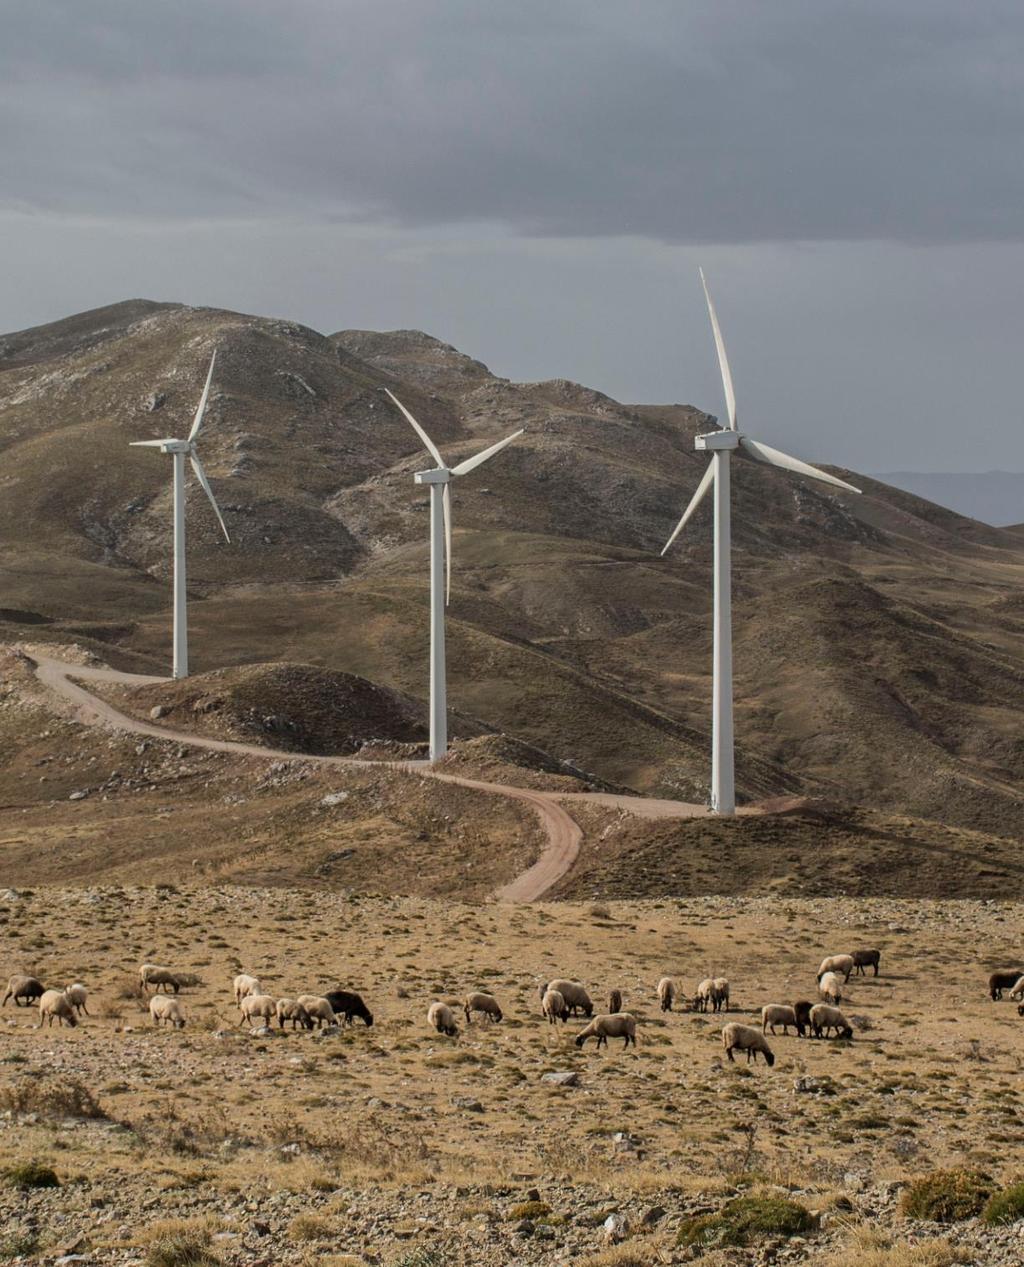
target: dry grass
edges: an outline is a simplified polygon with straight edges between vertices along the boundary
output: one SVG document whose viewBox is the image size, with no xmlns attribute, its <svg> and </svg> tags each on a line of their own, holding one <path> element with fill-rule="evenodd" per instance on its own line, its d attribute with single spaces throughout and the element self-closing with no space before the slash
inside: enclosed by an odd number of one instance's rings
<svg viewBox="0 0 1024 1267">
<path fill-rule="evenodd" d="M 896 1237 L 872 1224 L 853 1228 L 846 1244 L 827 1257 L 827 1267 L 947 1267 L 971 1261 L 969 1253 L 953 1246 L 944 1238 L 912 1243 Z"/>
</svg>

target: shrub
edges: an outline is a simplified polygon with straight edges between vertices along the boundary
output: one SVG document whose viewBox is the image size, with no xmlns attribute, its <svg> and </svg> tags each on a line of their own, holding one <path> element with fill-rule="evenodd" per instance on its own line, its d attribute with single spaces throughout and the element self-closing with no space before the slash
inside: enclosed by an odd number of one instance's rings
<svg viewBox="0 0 1024 1267">
<path fill-rule="evenodd" d="M 77 1079 L 33 1079 L 25 1080 L 16 1085 L 4 1088 L 0 1093 L 0 1108 L 17 1114 L 33 1112 L 43 1117 L 61 1118 L 105 1119 L 107 1115 L 89 1088 Z"/>
<path fill-rule="evenodd" d="M 983 1221 L 990 1225 L 1000 1225 L 1015 1222 L 1024 1218 L 1024 1182 L 1018 1182 L 993 1194 L 988 1200 L 982 1213 Z"/>
<path fill-rule="evenodd" d="M 786 1198 L 771 1196 L 741 1196 L 729 1201 L 716 1213 L 687 1220 L 681 1227 L 678 1241 L 679 1245 L 703 1248 L 724 1246 L 746 1247 L 767 1236 L 785 1236 L 802 1235 L 817 1228 L 817 1217 L 803 1206 Z"/>
<path fill-rule="evenodd" d="M 515 1205 L 509 1211 L 507 1216 L 508 1220 L 516 1220 L 529 1219 L 534 1220 L 545 1217 L 551 1213 L 551 1207 L 545 1202 L 538 1200 L 532 1200 Z"/>
<path fill-rule="evenodd" d="M 300 1214 L 292 1219 L 288 1226 L 288 1236 L 295 1242 L 310 1242 L 335 1239 L 336 1233 L 336 1227 L 329 1219 L 313 1214 Z"/>
<path fill-rule="evenodd" d="M 148 1267 L 217 1267 L 219 1260 L 210 1250 L 211 1231 L 205 1224 L 186 1221 L 170 1221 L 154 1225 L 145 1261 Z"/>
<path fill-rule="evenodd" d="M 907 1217 L 941 1223 L 959 1222 L 980 1214 L 994 1190 L 992 1182 L 982 1173 L 961 1168 L 947 1171 L 937 1171 L 913 1181 L 904 1192 L 901 1201 L 901 1210 Z"/>
<path fill-rule="evenodd" d="M 60 1182 L 55 1172 L 51 1167 L 35 1161 L 32 1161 L 16 1165 L 4 1171 L 4 1178 L 7 1184 L 20 1190 L 60 1187 Z"/>
</svg>

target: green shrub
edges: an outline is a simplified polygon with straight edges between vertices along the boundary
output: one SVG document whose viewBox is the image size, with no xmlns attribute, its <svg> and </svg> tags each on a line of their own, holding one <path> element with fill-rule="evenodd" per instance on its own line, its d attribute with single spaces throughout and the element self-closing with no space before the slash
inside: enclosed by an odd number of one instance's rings
<svg viewBox="0 0 1024 1267">
<path fill-rule="evenodd" d="M 518 1220 L 527 1219 L 536 1220 L 551 1214 L 551 1207 L 543 1201 L 536 1200 L 523 1202 L 512 1207 L 509 1211 L 507 1216 L 508 1220 Z"/>
<path fill-rule="evenodd" d="M 987 1202 L 982 1213 L 983 1221 L 990 1225 L 1000 1225 L 1015 1222 L 1024 1218 L 1024 1182 L 1018 1182 L 993 1194 Z"/>
<path fill-rule="evenodd" d="M 817 1228 L 817 1217 L 803 1206 L 786 1198 L 771 1196 L 742 1196 L 730 1200 L 716 1213 L 697 1217 L 684 1222 L 679 1233 L 678 1244 L 698 1248 L 748 1246 L 767 1236 L 789 1236 L 805 1234 Z"/>
<path fill-rule="evenodd" d="M 982 1173 L 961 1168 L 947 1171 L 937 1171 L 913 1181 L 904 1192 L 901 1201 L 901 1210 L 907 1217 L 943 1223 L 962 1221 L 980 1214 L 995 1189 L 988 1177 Z"/>
<path fill-rule="evenodd" d="M 51 1167 L 35 1161 L 30 1161 L 10 1168 L 3 1172 L 6 1182 L 11 1186 L 21 1190 L 60 1187 L 59 1180 L 55 1172 Z"/>
</svg>

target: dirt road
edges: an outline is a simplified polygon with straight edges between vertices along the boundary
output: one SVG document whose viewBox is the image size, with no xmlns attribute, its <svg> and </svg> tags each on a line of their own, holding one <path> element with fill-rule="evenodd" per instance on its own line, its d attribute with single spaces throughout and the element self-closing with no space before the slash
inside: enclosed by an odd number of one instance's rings
<svg viewBox="0 0 1024 1267">
<path fill-rule="evenodd" d="M 536 863 L 494 894 L 500 901 L 529 902 L 538 900 L 572 869 L 583 841 L 582 829 L 562 804 L 580 802 L 611 807 L 646 818 L 688 818 L 705 816 L 708 812 L 705 806 L 676 801 L 658 800 L 603 793 L 568 793 L 543 791 L 480 781 L 435 771 L 427 762 L 402 762 L 395 766 L 443 782 L 517 800 L 529 806 L 539 817 L 549 841 Z M 300 754 L 250 744 L 207 737 L 156 725 L 129 716 L 87 690 L 80 682 L 96 681 L 128 686 L 155 685 L 168 679 L 64 662 L 34 653 L 35 675 L 43 687 L 73 705 L 73 715 L 81 724 L 105 727 L 210 750 L 273 760 L 297 760 Z M 355 758 L 324 756 L 302 756 L 303 760 L 329 765 L 380 765 Z"/>
</svg>

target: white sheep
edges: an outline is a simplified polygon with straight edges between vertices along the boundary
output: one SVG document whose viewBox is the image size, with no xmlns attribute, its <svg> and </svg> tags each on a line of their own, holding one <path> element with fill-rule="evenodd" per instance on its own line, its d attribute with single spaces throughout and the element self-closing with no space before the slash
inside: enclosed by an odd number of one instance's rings
<svg viewBox="0 0 1024 1267">
<path fill-rule="evenodd" d="M 763 1033 L 754 1027 L 733 1022 L 725 1025 L 722 1031 L 722 1040 L 728 1059 L 734 1063 L 733 1050 L 747 1051 L 747 1064 L 752 1060 L 756 1063 L 758 1053 L 763 1054 L 768 1065 L 773 1066 L 775 1062 L 775 1057 L 769 1046 Z"/>
<path fill-rule="evenodd" d="M 636 1047 L 636 1020 L 630 1013 L 617 1013 L 615 1014 L 595 1017 L 575 1038 L 575 1046 L 580 1049 L 588 1038 L 597 1037 L 597 1047 L 607 1046 L 608 1037 L 623 1037 L 625 1049 L 631 1044 Z"/>
<path fill-rule="evenodd" d="M 788 1033 L 788 1027 L 793 1026 L 799 1034 L 803 1028 L 797 1017 L 794 1007 L 789 1005 L 771 1004 L 761 1008 L 762 1028 L 762 1033 L 766 1033 L 769 1027 L 774 1036 L 776 1032 L 775 1026 L 782 1025 L 784 1035 Z"/>
<path fill-rule="evenodd" d="M 496 1023 L 501 1021 L 503 1017 L 502 1009 L 495 998 L 490 994 L 483 992 L 472 992 L 466 998 L 463 1005 L 467 1025 L 471 1023 L 471 1013 L 480 1012 L 491 1018 L 492 1022 Z"/>
<path fill-rule="evenodd" d="M 87 991 L 85 986 L 80 983 L 74 983 L 65 987 L 64 993 L 78 1014 L 82 1014 L 89 1015 L 87 1008 Z"/>
<path fill-rule="evenodd" d="M 1024 975 L 1021 975 L 1009 991 L 1010 998 L 1020 1001 L 1024 998 Z"/>
<path fill-rule="evenodd" d="M 442 1002 L 435 1002 L 430 1005 L 427 1015 L 428 1024 L 438 1032 L 450 1037 L 456 1037 L 459 1031 L 454 1012 L 450 1006 Z"/>
<path fill-rule="evenodd" d="M 675 982 L 672 978 L 665 976 L 659 980 L 657 987 L 657 991 L 662 1011 L 672 1011 L 677 990 Z"/>
<path fill-rule="evenodd" d="M 183 1029 L 186 1022 L 178 999 L 164 994 L 154 994 L 149 1000 L 149 1010 L 154 1026 L 169 1023 L 176 1029 Z"/>
<path fill-rule="evenodd" d="M 322 1028 L 323 1024 L 332 1025 L 339 1025 L 339 1020 L 330 1003 L 324 996 L 300 995 L 296 1001 L 304 1008 L 310 1020 L 316 1023 L 317 1028 Z"/>
<path fill-rule="evenodd" d="M 267 1027 L 276 1015 L 276 1001 L 272 996 L 260 994 L 246 996 L 241 999 L 239 1006 L 242 1015 L 239 1024 L 242 1025 L 247 1023 L 251 1026 L 259 1019 Z"/>
<path fill-rule="evenodd" d="M 728 979 L 722 977 L 713 979 L 713 990 L 712 999 L 715 1011 L 724 1010 L 729 1011 L 730 993 L 730 985 Z"/>
<path fill-rule="evenodd" d="M 842 1000 L 843 983 L 839 975 L 834 972 L 827 972 L 819 979 L 819 994 L 829 1003 L 837 1004 Z"/>
<path fill-rule="evenodd" d="M 822 961 L 818 971 L 817 978 L 819 982 L 825 974 L 830 972 L 842 974 L 844 978 L 844 982 L 848 982 L 850 976 L 856 966 L 856 962 L 853 956 L 849 954 L 840 954 L 827 957 Z"/>
<path fill-rule="evenodd" d="M 283 1029 L 287 1021 L 291 1022 L 293 1032 L 299 1024 L 305 1029 L 313 1029 L 313 1023 L 305 1007 L 296 1000 L 285 998 L 277 999 L 275 1012 L 280 1028 Z"/>
<path fill-rule="evenodd" d="M 542 1002 L 542 1013 L 548 1020 L 550 1024 L 555 1024 L 559 1019 L 564 1023 L 568 1016 L 568 1009 L 561 993 L 556 990 L 549 989 L 545 992 Z"/>
<path fill-rule="evenodd" d="M 817 1004 L 811 1009 L 810 1018 L 811 1027 L 815 1037 L 820 1038 L 823 1034 L 828 1037 L 828 1030 L 835 1030 L 837 1037 L 848 1039 L 853 1039 L 853 1031 L 843 1013 L 836 1008 L 825 1004 Z"/>
<path fill-rule="evenodd" d="M 39 999 L 40 1028 L 45 1018 L 48 1028 L 52 1026 L 53 1019 L 58 1019 L 61 1028 L 66 1023 L 71 1027 L 75 1027 L 78 1023 L 74 1009 L 63 991 L 48 988 Z"/>
<path fill-rule="evenodd" d="M 549 989 L 556 991 L 562 995 L 569 1012 L 574 1016 L 578 1010 L 589 1018 L 593 1013 L 593 1004 L 586 990 L 581 983 L 564 979 L 555 979 L 540 988 L 541 999 Z"/>
<path fill-rule="evenodd" d="M 263 993 L 263 989 L 259 980 L 255 977 L 248 974 L 239 974 L 234 978 L 233 989 L 236 1005 L 240 1002 L 242 998 L 251 995 L 258 995 Z"/>
</svg>

